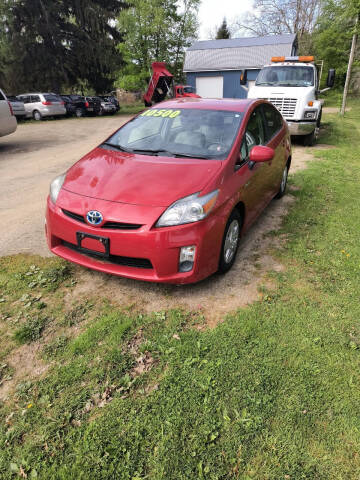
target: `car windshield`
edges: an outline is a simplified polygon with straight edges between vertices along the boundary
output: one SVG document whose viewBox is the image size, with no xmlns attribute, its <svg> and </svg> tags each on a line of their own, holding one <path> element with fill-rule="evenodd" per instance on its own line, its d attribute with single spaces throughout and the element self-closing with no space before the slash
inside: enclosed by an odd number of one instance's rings
<svg viewBox="0 0 360 480">
<path fill-rule="evenodd" d="M 165 109 L 153 108 L 145 111 L 124 126 L 105 142 L 106 147 L 142 154 L 211 159 L 222 159 L 226 158 L 233 144 L 243 117 L 242 112 L 192 109 Z"/>
<path fill-rule="evenodd" d="M 258 86 L 276 86 L 305 87 L 314 85 L 314 68 L 306 66 L 270 66 L 262 69 L 257 77 L 255 85 Z"/>
<path fill-rule="evenodd" d="M 184 89 L 184 93 L 196 93 L 196 89 L 193 87 L 189 86 L 185 86 Z"/>
</svg>

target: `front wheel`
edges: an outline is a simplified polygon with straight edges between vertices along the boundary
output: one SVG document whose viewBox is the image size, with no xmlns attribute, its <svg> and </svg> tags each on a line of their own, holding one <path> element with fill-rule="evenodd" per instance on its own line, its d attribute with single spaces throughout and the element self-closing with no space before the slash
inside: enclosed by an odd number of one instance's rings
<svg viewBox="0 0 360 480">
<path fill-rule="evenodd" d="M 37 121 L 41 121 L 42 120 L 42 116 L 40 112 L 36 110 L 33 113 L 33 119 Z"/>
<path fill-rule="evenodd" d="M 283 197 L 285 193 L 286 189 L 287 182 L 288 176 L 288 165 L 286 165 L 283 172 L 282 177 L 282 178 L 279 190 L 275 197 L 275 199 L 279 199 Z"/>
<path fill-rule="evenodd" d="M 242 224 L 242 218 L 240 214 L 237 210 L 234 210 L 231 215 L 226 225 L 222 243 L 222 245 L 219 263 L 219 269 L 218 269 L 220 273 L 225 273 L 230 270 L 233 265 L 235 261 L 240 239 L 240 235 Z"/>
<path fill-rule="evenodd" d="M 303 136 L 303 145 L 306 146 L 313 146 L 315 142 L 315 130 L 310 133 L 310 134 Z"/>
</svg>

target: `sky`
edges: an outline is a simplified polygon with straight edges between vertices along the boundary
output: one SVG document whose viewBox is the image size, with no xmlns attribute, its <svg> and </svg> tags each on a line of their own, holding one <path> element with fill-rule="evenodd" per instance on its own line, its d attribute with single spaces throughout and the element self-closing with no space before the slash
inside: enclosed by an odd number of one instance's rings
<svg viewBox="0 0 360 480">
<path fill-rule="evenodd" d="M 253 0 L 202 0 L 202 2 L 199 10 L 200 32 L 199 39 L 204 40 L 209 39 L 209 30 L 213 30 L 215 26 L 220 26 L 225 16 L 229 25 L 235 17 L 239 16 L 249 10 L 251 10 Z"/>
</svg>

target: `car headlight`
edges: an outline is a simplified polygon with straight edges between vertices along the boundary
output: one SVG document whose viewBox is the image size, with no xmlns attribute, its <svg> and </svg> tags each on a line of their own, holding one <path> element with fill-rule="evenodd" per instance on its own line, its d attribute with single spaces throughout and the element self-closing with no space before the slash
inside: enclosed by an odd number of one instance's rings
<svg viewBox="0 0 360 480">
<path fill-rule="evenodd" d="M 60 191 L 65 180 L 66 174 L 67 173 L 64 173 L 53 180 L 50 185 L 50 197 L 53 203 L 55 204 L 58 197 Z"/>
<path fill-rule="evenodd" d="M 200 198 L 199 193 L 196 193 L 181 199 L 172 204 L 161 216 L 156 224 L 156 227 L 161 227 L 178 225 L 196 222 L 202 220 L 210 213 L 216 202 L 218 196 L 219 190 L 216 190 Z"/>
<path fill-rule="evenodd" d="M 304 114 L 304 118 L 307 119 L 316 119 L 316 116 L 317 112 L 315 111 L 306 111 Z"/>
</svg>

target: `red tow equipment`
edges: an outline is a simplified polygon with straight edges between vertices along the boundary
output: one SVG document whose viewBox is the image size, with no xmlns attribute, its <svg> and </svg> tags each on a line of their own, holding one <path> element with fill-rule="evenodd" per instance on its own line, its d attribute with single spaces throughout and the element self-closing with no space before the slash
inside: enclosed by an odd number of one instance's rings
<svg viewBox="0 0 360 480">
<path fill-rule="evenodd" d="M 146 107 L 150 107 L 154 103 L 158 103 L 164 100 L 166 96 L 179 98 L 184 97 L 190 97 L 201 98 L 195 92 L 193 88 L 189 86 L 178 85 L 174 86 L 173 75 L 168 71 L 164 62 L 152 62 L 152 76 L 149 83 L 148 88 L 143 98 Z"/>
</svg>

